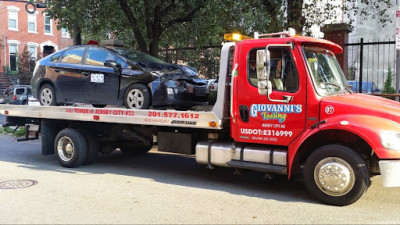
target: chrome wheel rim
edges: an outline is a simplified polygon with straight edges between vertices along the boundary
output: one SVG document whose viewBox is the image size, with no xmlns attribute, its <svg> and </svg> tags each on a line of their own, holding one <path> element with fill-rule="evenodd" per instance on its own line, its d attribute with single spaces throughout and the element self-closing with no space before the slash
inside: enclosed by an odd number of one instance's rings
<svg viewBox="0 0 400 225">
<path fill-rule="evenodd" d="M 314 172 L 314 179 L 319 189 L 326 194 L 333 196 L 343 196 L 351 191 L 355 183 L 355 177 L 354 172 L 351 166 L 347 162 L 342 159 L 335 157 L 329 157 L 320 161 L 316 166 Z"/>
<path fill-rule="evenodd" d="M 129 108 L 141 108 L 143 106 L 144 100 L 144 96 L 142 92 L 140 90 L 136 89 L 131 89 L 133 90 L 130 90 L 127 96 L 127 103 Z"/>
<path fill-rule="evenodd" d="M 53 95 L 52 91 L 48 88 L 43 88 L 40 96 L 40 100 L 43 105 L 50 105 L 53 99 Z"/>
<path fill-rule="evenodd" d="M 72 141 L 69 137 L 68 137 L 65 136 L 60 138 L 57 145 L 57 149 L 59 157 L 64 161 L 69 161 L 73 158 L 74 154 L 74 145 Z"/>
</svg>

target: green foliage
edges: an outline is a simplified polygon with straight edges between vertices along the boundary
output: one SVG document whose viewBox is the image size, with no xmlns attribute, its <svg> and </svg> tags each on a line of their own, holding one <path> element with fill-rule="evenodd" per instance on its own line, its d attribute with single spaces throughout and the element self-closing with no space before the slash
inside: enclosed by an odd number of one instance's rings
<svg viewBox="0 0 400 225">
<path fill-rule="evenodd" d="M 25 127 L 21 127 L 17 129 L 13 134 L 15 137 L 21 137 L 25 135 L 26 133 Z"/>
<path fill-rule="evenodd" d="M 384 94 L 393 94 L 395 92 L 393 86 L 392 87 L 393 74 L 392 70 L 390 65 L 389 64 L 387 77 L 384 84 L 384 88 L 382 92 Z"/>
<path fill-rule="evenodd" d="M 47 13 L 54 18 L 58 19 L 59 28 L 64 27 L 71 31 L 73 35 L 81 33 L 85 41 L 92 39 L 104 39 L 108 33 L 113 33 L 129 47 L 157 56 L 159 49 L 172 47 L 177 48 L 182 47 L 219 45 L 224 33 L 237 31 L 251 36 L 255 31 L 264 33 L 281 31 L 289 27 L 293 27 L 300 33 L 309 33 L 311 25 L 320 26 L 328 20 L 336 19 L 340 20 L 342 10 L 348 15 L 359 15 L 363 18 L 369 17 L 378 19 L 383 24 L 390 22 L 387 11 L 388 6 L 392 6 L 391 0 L 345 0 L 343 8 L 340 1 L 315 0 L 311 1 L 297 0 L 200 0 L 93 0 L 47 0 L 48 9 Z"/>
<path fill-rule="evenodd" d="M 7 127 L 2 127 L 1 129 L 1 133 L 4 134 L 8 134 L 13 132 L 13 129 L 9 127 L 5 126 Z"/>
<path fill-rule="evenodd" d="M 13 133 L 15 137 L 21 137 L 25 135 L 26 133 L 25 127 L 19 127 L 14 133 L 13 132 L 15 130 L 12 128 L 7 126 L 5 127 L 0 127 L 0 134 L 9 134 Z"/>
<path fill-rule="evenodd" d="M 32 75 L 30 72 L 30 54 L 27 45 L 25 45 L 23 50 L 21 54 L 19 56 L 19 65 L 18 63 L 19 69 L 19 76 L 20 84 L 29 84 L 32 77 Z"/>
</svg>

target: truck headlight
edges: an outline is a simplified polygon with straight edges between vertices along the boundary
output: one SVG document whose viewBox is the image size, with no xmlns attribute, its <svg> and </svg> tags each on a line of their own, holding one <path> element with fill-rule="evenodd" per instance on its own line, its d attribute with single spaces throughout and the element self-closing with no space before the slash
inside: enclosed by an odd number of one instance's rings
<svg viewBox="0 0 400 225">
<path fill-rule="evenodd" d="M 400 151 L 400 133 L 392 131 L 385 131 L 380 134 L 381 143 L 385 148 L 393 150 L 397 150 Z"/>
</svg>

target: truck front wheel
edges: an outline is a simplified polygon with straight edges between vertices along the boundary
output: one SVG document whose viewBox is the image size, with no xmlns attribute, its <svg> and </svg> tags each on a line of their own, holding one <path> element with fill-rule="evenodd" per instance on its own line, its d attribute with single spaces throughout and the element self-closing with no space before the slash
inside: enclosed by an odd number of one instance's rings
<svg viewBox="0 0 400 225">
<path fill-rule="evenodd" d="M 88 149 L 88 145 L 83 133 L 75 129 L 67 128 L 60 131 L 57 136 L 55 140 L 54 146 L 57 157 L 60 164 L 64 167 L 72 168 L 77 167 L 83 164 L 86 158 Z"/>
<path fill-rule="evenodd" d="M 370 183 L 370 176 L 365 161 L 355 152 L 351 149 L 347 147 L 339 145 L 327 145 L 319 148 L 310 155 L 306 161 L 304 169 L 304 175 L 305 183 L 309 191 L 317 200 L 330 205 L 342 206 L 351 204 L 358 200 L 366 191 Z"/>
</svg>

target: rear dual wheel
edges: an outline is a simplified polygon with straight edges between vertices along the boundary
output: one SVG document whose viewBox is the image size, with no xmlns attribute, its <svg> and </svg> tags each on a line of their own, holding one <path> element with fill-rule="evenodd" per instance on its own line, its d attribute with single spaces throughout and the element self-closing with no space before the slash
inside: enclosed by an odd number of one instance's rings
<svg viewBox="0 0 400 225">
<path fill-rule="evenodd" d="M 304 169 L 304 175 L 305 183 L 309 191 L 317 200 L 330 205 L 342 206 L 351 204 L 358 200 L 366 191 L 370 184 L 370 176 L 365 161 L 355 152 L 351 149 L 347 147 L 339 145 L 327 145 L 317 149 L 310 155 L 306 161 Z"/>
<path fill-rule="evenodd" d="M 80 130 L 71 128 L 67 128 L 60 131 L 55 138 L 54 147 L 59 163 L 64 167 L 72 168 L 81 166 L 83 164 L 89 164 L 93 162 L 97 158 L 99 145 L 96 137 L 90 133 Z"/>
</svg>

